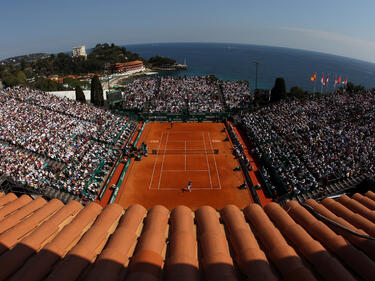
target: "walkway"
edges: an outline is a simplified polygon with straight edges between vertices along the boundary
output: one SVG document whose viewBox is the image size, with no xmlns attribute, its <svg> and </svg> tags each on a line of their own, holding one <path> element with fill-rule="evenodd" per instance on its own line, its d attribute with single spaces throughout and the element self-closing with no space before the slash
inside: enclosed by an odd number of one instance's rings
<svg viewBox="0 0 375 281">
<path fill-rule="evenodd" d="M 254 160 L 248 150 L 248 148 L 244 140 L 243 140 L 241 135 L 234 124 L 230 122 L 228 122 L 232 127 L 237 135 L 244 149 L 246 156 L 250 162 L 251 165 L 253 169 L 249 172 L 252 182 L 255 188 L 258 184 L 261 186 L 260 182 L 257 177 L 255 173 L 259 170 Z M 269 203 L 272 202 L 272 199 L 266 197 L 262 189 L 256 189 L 257 194 L 261 203 L 263 207 Z"/>
</svg>

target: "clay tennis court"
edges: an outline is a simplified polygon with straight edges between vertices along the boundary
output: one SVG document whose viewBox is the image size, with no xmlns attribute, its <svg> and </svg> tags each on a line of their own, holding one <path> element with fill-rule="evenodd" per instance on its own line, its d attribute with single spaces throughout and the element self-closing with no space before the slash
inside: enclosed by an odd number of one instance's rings
<svg viewBox="0 0 375 281">
<path fill-rule="evenodd" d="M 146 126 L 140 139 L 139 144 L 143 142 L 147 143 L 149 155 L 140 161 L 132 161 L 121 187 L 116 202 L 125 207 L 135 203 L 141 204 L 147 208 L 159 204 L 171 209 L 179 205 L 185 205 L 194 209 L 204 205 L 209 205 L 219 209 L 228 204 L 234 204 L 242 208 L 252 202 L 248 191 L 236 188 L 245 181 L 241 171 L 233 172 L 233 169 L 239 165 L 238 161 L 233 157 L 231 143 L 225 140 L 227 134 L 223 130 L 225 126 L 221 123 L 190 123 L 174 122 L 172 128 L 170 123 L 149 122 Z M 191 192 L 184 190 L 191 180 Z"/>
</svg>

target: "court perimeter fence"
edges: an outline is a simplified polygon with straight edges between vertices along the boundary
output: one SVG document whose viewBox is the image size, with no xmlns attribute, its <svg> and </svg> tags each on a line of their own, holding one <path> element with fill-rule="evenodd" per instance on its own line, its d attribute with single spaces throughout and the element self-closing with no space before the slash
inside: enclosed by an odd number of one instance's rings
<svg viewBox="0 0 375 281">
<path fill-rule="evenodd" d="M 247 168 L 247 166 L 243 159 L 241 158 L 238 159 L 243 172 L 244 176 L 250 192 L 254 201 L 254 203 L 256 203 L 262 206 L 257 193 L 253 184 Z M 228 122 L 225 122 L 225 126 L 230 138 L 232 139 L 232 142 L 235 138 L 233 134 L 235 133 L 230 129 Z"/>
<path fill-rule="evenodd" d="M 173 121 L 190 122 L 203 122 L 207 121 L 214 122 L 221 122 L 226 119 L 232 116 L 232 112 L 189 112 L 187 111 L 178 113 L 162 112 L 156 112 L 152 113 L 134 110 L 132 109 L 116 109 L 113 111 L 117 114 L 122 115 L 129 117 L 130 120 L 144 121 L 148 120 L 150 121 L 169 122 Z"/>
</svg>

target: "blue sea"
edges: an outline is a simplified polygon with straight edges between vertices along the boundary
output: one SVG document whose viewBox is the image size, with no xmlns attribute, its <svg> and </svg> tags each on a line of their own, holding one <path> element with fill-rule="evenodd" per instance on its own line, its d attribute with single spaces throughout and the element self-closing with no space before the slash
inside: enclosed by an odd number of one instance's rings
<svg viewBox="0 0 375 281">
<path fill-rule="evenodd" d="M 375 88 L 375 64 L 354 59 L 322 53 L 287 48 L 240 44 L 218 43 L 161 43 L 159 44 L 150 44 L 128 45 L 124 46 L 129 50 L 138 53 L 147 59 L 156 55 L 172 58 L 183 64 L 185 59 L 188 66 L 188 70 L 164 73 L 160 75 L 183 76 L 197 76 L 213 74 L 223 80 L 248 80 L 251 88 L 255 87 L 255 61 L 259 61 L 258 74 L 258 88 L 272 89 L 276 77 L 284 77 L 288 89 L 296 85 L 308 91 L 313 91 L 314 83 L 310 82 L 310 76 L 317 72 L 316 92 L 322 89 L 320 81 L 321 75 L 329 75 L 329 84 L 323 88 L 323 92 L 332 91 L 335 75 L 354 83 L 363 85 L 367 88 Z"/>
</svg>

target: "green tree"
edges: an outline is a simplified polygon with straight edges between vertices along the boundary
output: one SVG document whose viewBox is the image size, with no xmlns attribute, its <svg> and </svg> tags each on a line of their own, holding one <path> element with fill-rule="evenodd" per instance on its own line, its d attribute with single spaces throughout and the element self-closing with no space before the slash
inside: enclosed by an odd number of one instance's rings
<svg viewBox="0 0 375 281">
<path fill-rule="evenodd" d="M 148 61 L 152 66 L 153 67 L 170 67 L 176 64 L 177 62 L 174 60 L 169 58 L 158 56 L 152 56 Z"/>
<path fill-rule="evenodd" d="M 75 88 L 76 97 L 76 101 L 78 101 L 82 103 L 86 103 L 86 101 L 84 93 L 82 89 L 78 84 Z"/>
<path fill-rule="evenodd" d="M 24 72 L 22 71 L 18 71 L 16 75 L 16 77 L 18 81 L 19 84 L 23 84 L 27 82 L 26 81 L 27 78 Z"/>
<path fill-rule="evenodd" d="M 103 106 L 104 104 L 103 90 L 98 76 L 96 75 L 92 78 L 91 83 L 91 103 L 97 106 Z"/>
<path fill-rule="evenodd" d="M 208 76 L 208 79 L 212 82 L 217 82 L 218 80 L 218 79 L 215 75 L 211 74 Z"/>
<path fill-rule="evenodd" d="M 277 78 L 276 78 L 274 86 L 271 91 L 271 102 L 275 102 L 280 101 L 280 100 L 285 98 L 286 96 L 286 87 L 284 78 L 279 78 L 281 77 Z"/>
<path fill-rule="evenodd" d="M 346 86 L 347 91 L 351 93 L 360 92 L 365 91 L 365 87 L 361 85 L 355 85 L 354 83 L 350 82 L 348 82 Z"/>
<path fill-rule="evenodd" d="M 349 92 L 353 92 L 355 87 L 355 86 L 352 82 L 348 82 L 347 85 L 347 87 L 346 87 Z"/>
<path fill-rule="evenodd" d="M 70 86 L 68 87 L 76 88 L 78 86 L 82 86 L 83 83 L 77 79 L 74 79 L 70 77 L 66 77 L 68 78 L 64 78 L 63 81 L 64 84 L 68 84 Z"/>
<path fill-rule="evenodd" d="M 292 96 L 298 98 L 304 98 L 306 96 L 306 92 L 304 90 L 297 86 L 295 86 L 291 88 L 290 92 L 290 96 Z"/>
<path fill-rule="evenodd" d="M 53 81 L 49 79 L 44 78 L 40 78 L 36 81 L 35 86 L 35 87 L 43 91 L 57 91 L 61 89 L 59 86 L 59 84 L 54 81 Z"/>
<path fill-rule="evenodd" d="M 18 85 L 18 81 L 16 77 L 17 76 L 15 76 L 10 73 L 6 72 L 2 74 L 2 78 L 4 86 L 7 87 L 12 87 Z"/>
</svg>

